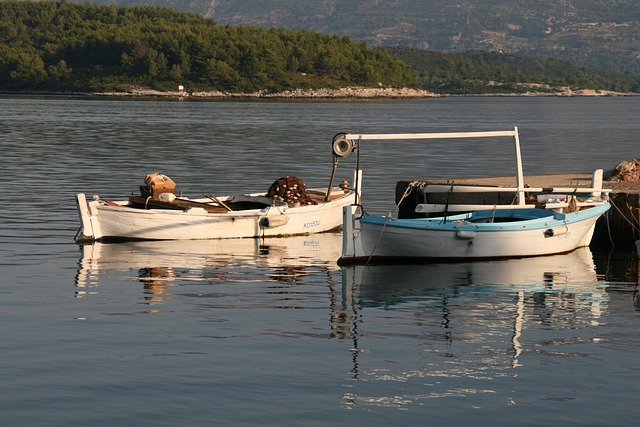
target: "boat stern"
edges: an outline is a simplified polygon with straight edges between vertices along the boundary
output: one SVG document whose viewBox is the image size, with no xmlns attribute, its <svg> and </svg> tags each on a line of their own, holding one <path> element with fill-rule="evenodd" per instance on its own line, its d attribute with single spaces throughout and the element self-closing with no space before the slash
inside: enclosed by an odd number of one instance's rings
<svg viewBox="0 0 640 427">
<path fill-rule="evenodd" d="M 360 237 L 360 223 L 359 219 L 361 207 L 357 205 L 351 205 L 343 207 L 343 231 L 342 254 L 338 261 L 338 265 L 349 265 L 355 263 L 357 257 L 361 257 L 363 253 L 362 244 Z"/>
<path fill-rule="evenodd" d="M 99 202 L 94 200 L 87 203 L 86 197 L 84 193 L 78 193 L 76 196 L 76 201 L 81 225 L 76 237 L 76 241 L 80 243 L 85 242 L 91 242 L 99 239 L 102 235 L 97 217 L 97 206 Z"/>
</svg>

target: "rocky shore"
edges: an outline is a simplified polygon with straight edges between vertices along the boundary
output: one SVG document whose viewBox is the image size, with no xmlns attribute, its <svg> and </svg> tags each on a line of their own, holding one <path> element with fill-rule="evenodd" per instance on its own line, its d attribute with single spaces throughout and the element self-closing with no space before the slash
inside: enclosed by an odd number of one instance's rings
<svg viewBox="0 0 640 427">
<path fill-rule="evenodd" d="M 617 92 L 605 90 L 583 89 L 578 89 L 574 90 L 570 87 L 566 86 L 551 86 L 547 84 L 525 83 L 520 85 L 530 91 L 528 91 L 514 96 L 554 96 L 577 97 L 600 97 L 623 96 L 636 96 L 640 95 L 639 93 L 635 93 Z"/>
<path fill-rule="evenodd" d="M 173 91 L 163 92 L 154 90 L 139 88 L 132 89 L 128 92 L 108 92 L 96 93 L 93 95 L 110 96 L 133 96 L 199 98 L 262 98 L 285 99 L 374 99 L 387 98 L 391 99 L 398 98 L 432 98 L 445 96 L 428 91 L 409 88 L 376 88 L 354 87 L 346 87 L 337 89 L 298 89 L 274 93 L 266 91 L 259 91 L 251 93 L 238 93 L 217 91 L 205 92 Z"/>
<path fill-rule="evenodd" d="M 335 89 L 326 88 L 322 89 L 296 89 L 275 93 L 267 91 L 258 91 L 251 93 L 239 93 L 219 91 L 200 92 L 184 90 L 170 91 L 160 91 L 143 88 L 133 88 L 125 92 L 105 92 L 94 93 L 90 95 L 107 96 L 165 97 L 204 99 L 244 98 L 271 99 L 333 99 L 337 100 L 360 99 L 404 99 L 427 98 L 438 98 L 456 95 L 445 95 L 423 90 L 408 88 L 386 88 L 347 87 Z M 569 87 L 551 87 L 547 85 L 528 84 L 529 91 L 521 93 L 498 94 L 498 93 L 468 95 L 464 96 L 546 96 L 569 97 L 600 97 L 623 96 L 639 96 L 639 93 L 626 93 L 601 90 L 583 89 L 573 90 Z"/>
</svg>

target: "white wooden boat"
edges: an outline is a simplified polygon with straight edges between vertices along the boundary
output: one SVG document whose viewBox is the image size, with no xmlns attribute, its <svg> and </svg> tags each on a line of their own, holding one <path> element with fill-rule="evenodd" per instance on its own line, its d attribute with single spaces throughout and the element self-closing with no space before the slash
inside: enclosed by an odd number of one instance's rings
<svg viewBox="0 0 640 427">
<path fill-rule="evenodd" d="M 517 194 L 516 203 L 509 205 L 470 205 L 457 207 L 470 213 L 451 215 L 444 211 L 439 217 L 400 219 L 390 216 L 376 216 L 364 214 L 361 206 L 355 205 L 345 208 L 343 215 L 343 251 L 339 262 L 343 264 L 356 263 L 412 261 L 420 259 L 442 259 L 459 260 L 525 257 L 566 253 L 590 244 L 597 219 L 609 210 L 608 190 L 601 188 L 601 184 L 586 190 L 590 193 L 586 199 L 576 199 L 577 189 L 565 188 L 529 188 L 524 185 L 518 130 L 508 131 L 406 134 L 342 134 L 335 139 L 334 146 L 342 146 L 345 158 L 349 151 L 360 153 L 359 145 L 361 140 L 387 140 L 510 137 L 515 140 L 516 164 L 516 186 L 511 189 Z M 570 199 L 561 203 L 554 201 L 541 208 L 525 203 L 530 193 L 562 193 L 571 195 Z M 493 186 L 482 189 L 490 192 Z"/>
<path fill-rule="evenodd" d="M 590 244 L 596 220 L 611 207 L 607 202 L 572 213 L 563 213 L 534 208 L 528 209 L 507 209 L 485 210 L 445 217 L 406 219 L 397 219 L 369 215 L 357 216 L 347 209 L 343 260 L 367 262 L 393 258 L 408 261 L 426 258 L 446 258 L 451 260 L 523 257 L 566 253 Z"/>
<path fill-rule="evenodd" d="M 145 179 L 145 187 L 141 187 L 142 196 L 133 196 L 126 200 L 111 201 L 95 196 L 90 200 L 81 192 L 76 197 L 81 226 L 75 239 L 80 242 L 111 240 L 187 240 L 274 237 L 284 237 L 320 233 L 340 229 L 342 225 L 342 209 L 356 201 L 356 193 L 345 183 L 340 187 L 333 187 L 337 159 L 336 157 L 329 187 L 307 189 L 302 182 L 305 199 L 303 203 L 296 199 L 286 200 L 278 196 L 267 197 L 268 193 L 255 193 L 191 199 L 174 195 L 175 186 L 155 185 L 159 180 L 173 182 L 166 176 L 159 174 L 149 174 Z"/>
</svg>

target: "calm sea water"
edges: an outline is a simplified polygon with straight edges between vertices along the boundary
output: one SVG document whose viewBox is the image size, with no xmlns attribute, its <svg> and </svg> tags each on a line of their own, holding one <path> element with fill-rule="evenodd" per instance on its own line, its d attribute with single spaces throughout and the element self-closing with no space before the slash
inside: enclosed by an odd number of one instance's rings
<svg viewBox="0 0 640 427">
<path fill-rule="evenodd" d="M 373 102 L 183 102 L 166 100 L 0 97 L 0 147 L 4 185 L 0 221 L 0 422 L 10 426 L 127 425 L 455 425 L 498 426 L 527 425 L 626 426 L 638 421 L 640 306 L 637 293 L 638 267 L 631 247 L 604 252 L 594 248 L 562 256 L 485 263 L 337 268 L 341 240 L 339 233 L 268 241 L 148 242 L 78 246 L 73 240 L 79 226 L 74 201 L 76 191 L 116 198 L 136 191 L 146 173 L 160 171 L 172 177 L 187 196 L 266 190 L 277 177 L 296 174 L 311 186 L 327 185 L 329 176 L 332 136 L 343 131 L 362 133 L 497 130 L 520 128 L 525 173 L 587 172 L 638 157 L 640 98 L 466 98 Z M 361 147 L 366 208 L 374 212 L 391 211 L 396 179 L 512 174 L 512 146 L 450 143 L 411 142 L 392 146 L 376 143 Z M 346 159 L 338 179 L 350 178 L 354 159 Z"/>
</svg>

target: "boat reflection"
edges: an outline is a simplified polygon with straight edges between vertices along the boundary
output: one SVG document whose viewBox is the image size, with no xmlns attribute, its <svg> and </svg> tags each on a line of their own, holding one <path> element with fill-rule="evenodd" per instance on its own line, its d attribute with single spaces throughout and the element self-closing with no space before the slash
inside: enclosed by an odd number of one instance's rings
<svg viewBox="0 0 640 427">
<path fill-rule="evenodd" d="M 593 290 L 593 286 L 597 279 L 593 257 L 589 248 L 581 248 L 568 254 L 562 255 L 479 262 L 457 263 L 439 263 L 404 265 L 346 267 L 342 269 L 344 285 L 356 291 L 361 302 L 376 305 L 376 300 L 387 305 L 402 302 L 403 295 L 419 292 L 429 293 L 454 287 L 456 293 L 471 286 L 475 289 L 500 285 L 500 290 L 506 290 L 505 285 L 518 289 L 533 291 L 566 291 Z"/>
<path fill-rule="evenodd" d="M 76 296 L 80 297 L 96 292 L 100 285 L 134 279 L 142 282 L 149 301 L 157 301 L 162 299 L 161 295 L 178 284 L 193 281 L 216 283 L 233 281 L 238 282 L 254 280 L 258 277 L 265 277 L 283 283 L 294 284 L 308 273 L 309 269 L 339 270 L 336 261 L 340 255 L 341 237 L 340 233 L 324 233 L 314 235 L 275 239 L 245 239 L 162 241 L 143 241 L 112 243 L 94 243 L 81 246 L 82 253 L 76 278 Z"/>
<path fill-rule="evenodd" d="M 416 387 L 422 391 L 419 395 L 403 395 L 402 400 L 407 402 L 443 396 L 448 393 L 445 378 L 466 378 L 472 383 L 474 378 L 498 378 L 517 375 L 517 369 L 526 364 L 527 355 L 548 351 L 561 355 L 564 348 L 548 350 L 544 347 L 561 347 L 590 342 L 582 331 L 599 324 L 609 301 L 605 282 L 598 281 L 592 255 L 587 247 L 565 255 L 473 263 L 448 263 L 413 265 L 357 266 L 342 268 L 342 299 L 332 314 L 332 339 L 352 340 L 351 355 L 353 365 L 349 376 L 358 381 L 396 381 L 406 390 L 412 388 L 406 384 L 416 381 Z M 415 346 L 418 360 L 395 359 L 384 346 L 389 337 L 399 338 L 393 341 Z M 344 405 L 377 405 L 390 396 L 363 396 L 355 385 L 343 398 Z M 432 387 L 431 393 L 424 389 L 425 383 Z M 560 342 L 553 341 L 556 334 L 562 337 Z M 469 393 L 480 392 L 469 386 Z M 407 354 L 406 350 L 398 349 L 398 354 Z"/>
</svg>

